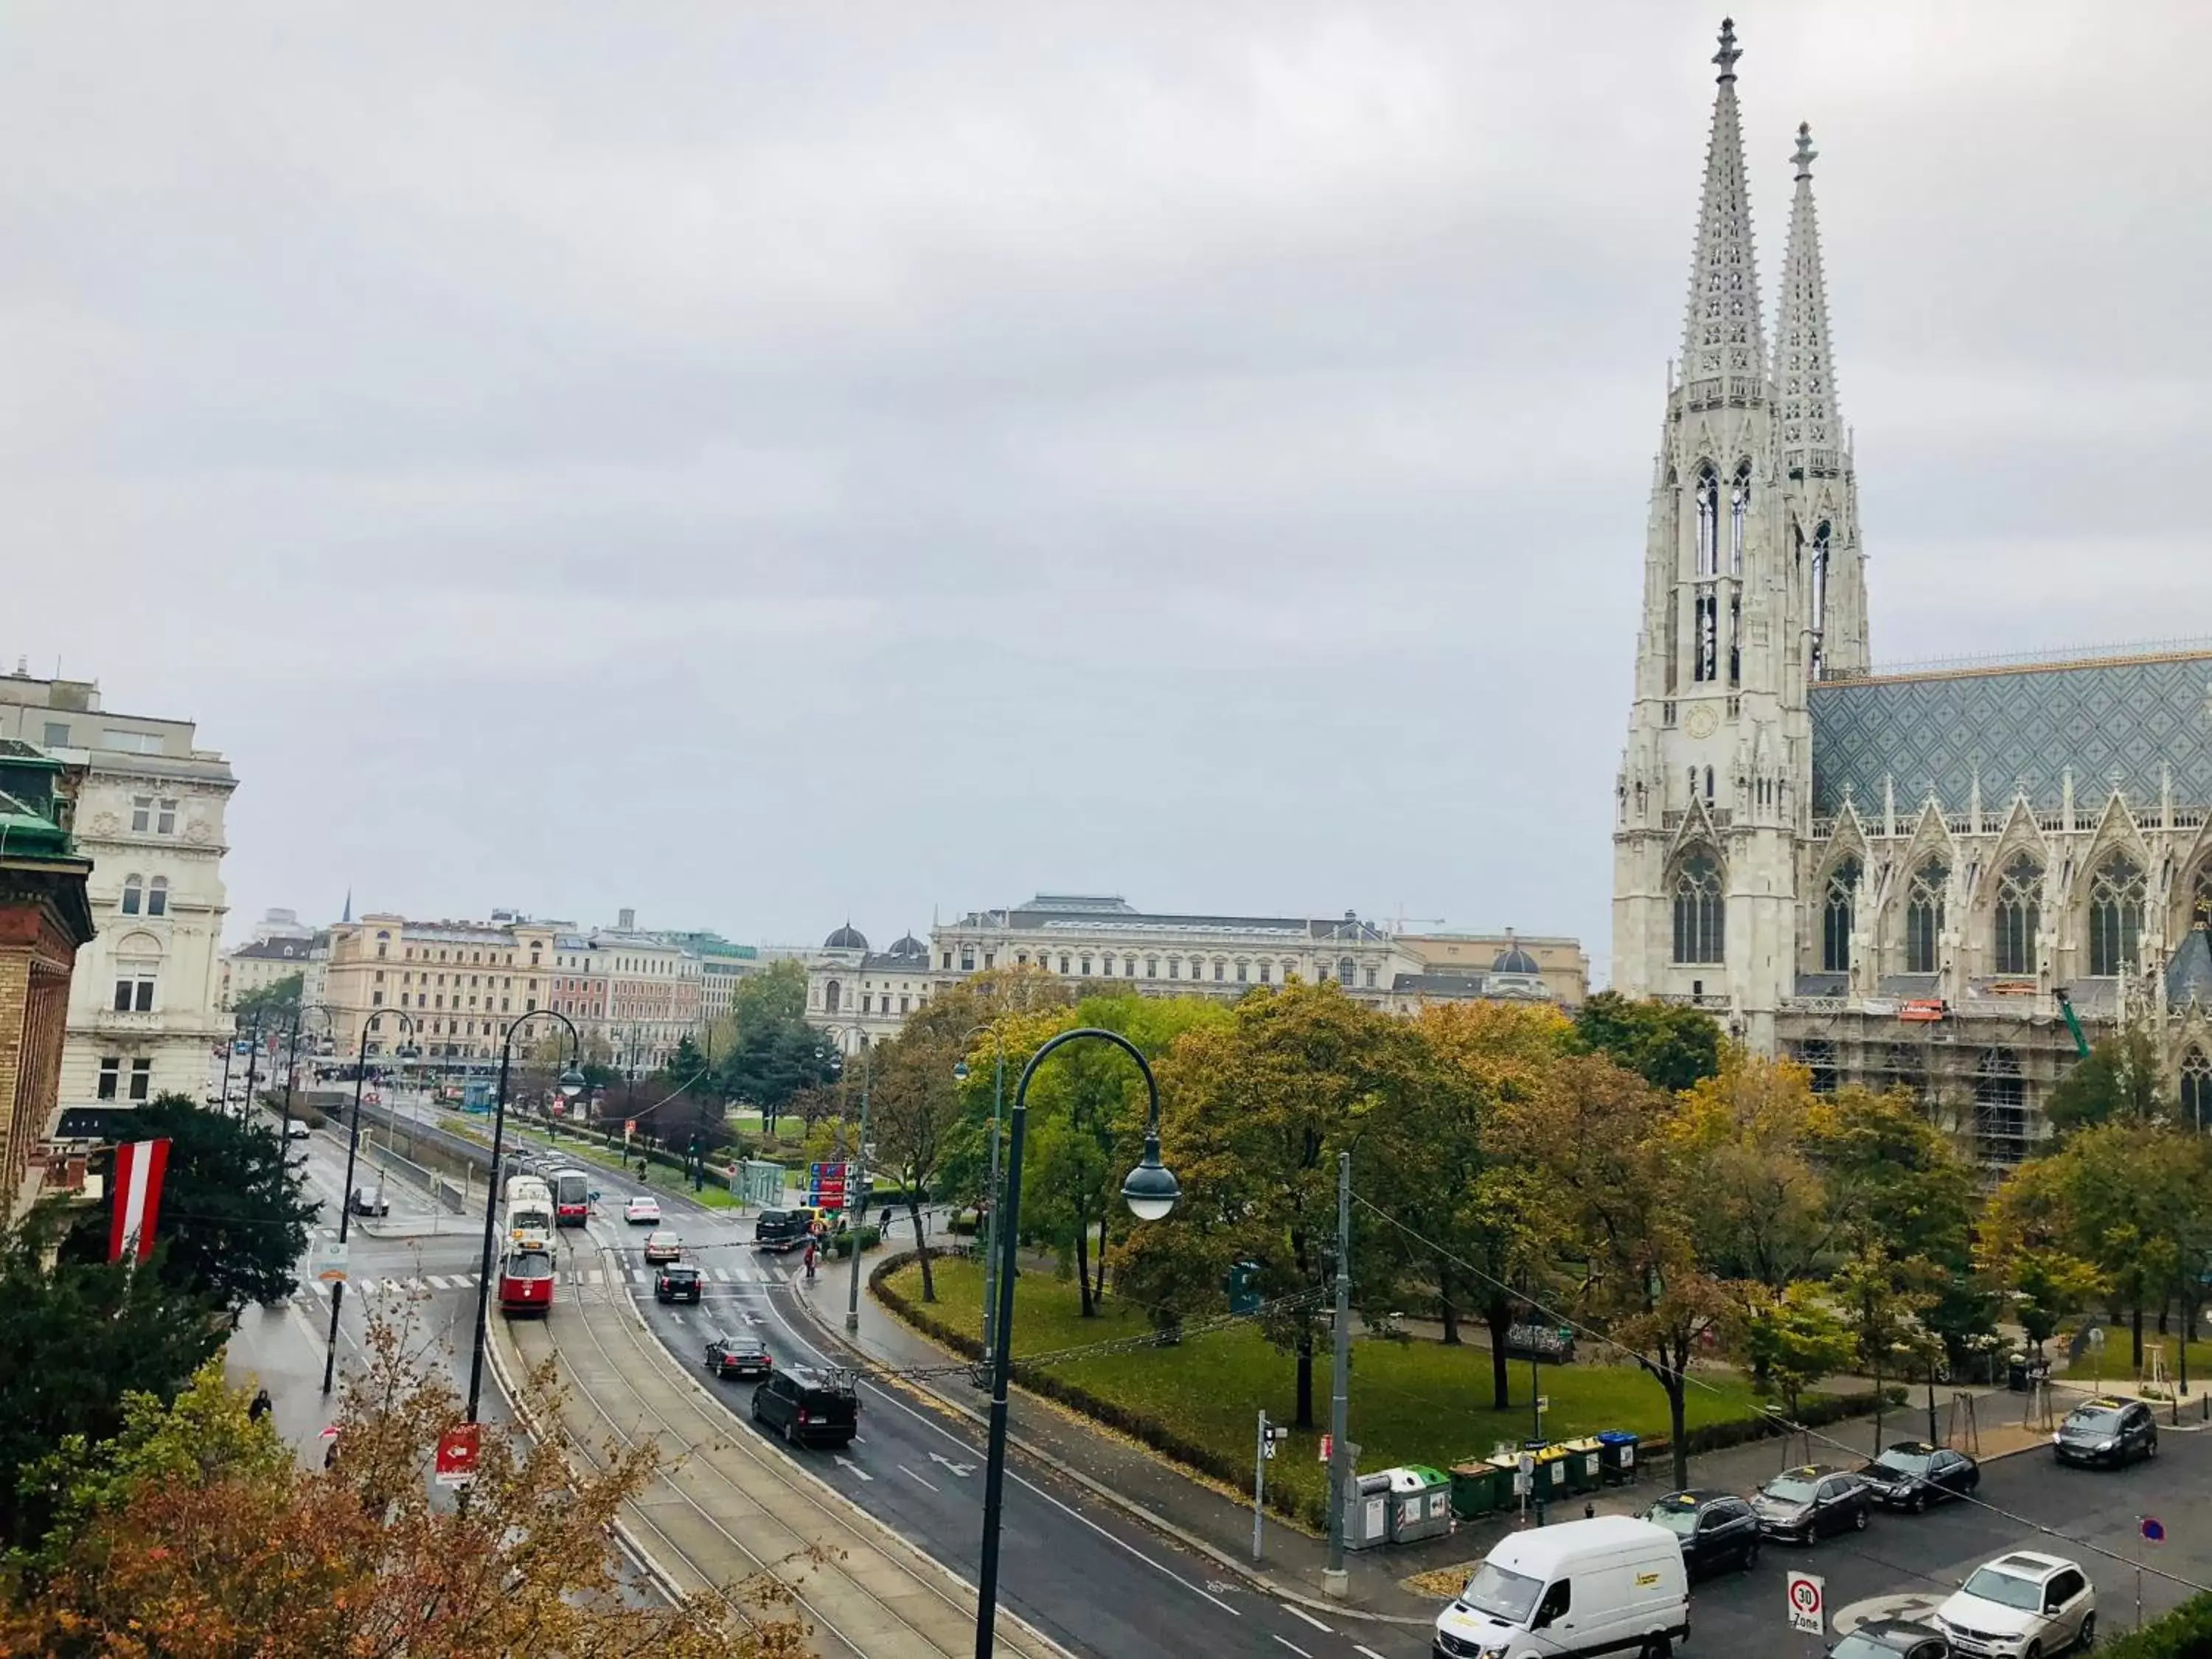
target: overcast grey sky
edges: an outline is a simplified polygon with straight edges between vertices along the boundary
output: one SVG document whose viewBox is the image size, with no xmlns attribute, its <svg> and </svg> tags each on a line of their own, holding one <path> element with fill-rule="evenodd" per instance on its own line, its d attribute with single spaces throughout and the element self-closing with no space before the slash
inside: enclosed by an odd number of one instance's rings
<svg viewBox="0 0 2212 1659">
<path fill-rule="evenodd" d="M 1604 968 L 1610 790 L 1625 720 L 1651 452 L 1680 329 L 1720 7 L 1671 3 L 1150 4 L 158 5 L 13 4 L 0 40 L 0 469 L 7 501 L 0 654 L 101 680 L 111 708 L 192 716 L 239 769 L 228 868 L 235 938 L 267 904 L 480 915 L 493 907 L 813 941 L 848 915 L 880 943 L 946 912 L 1059 890 L 1119 891 L 1146 907 L 1391 915 L 1582 936 Z M 1856 430 L 1878 659 L 2212 632 L 2202 480 L 2212 445 L 2212 330 L 2203 310 L 2212 188 L 2200 94 L 2212 6 L 1828 0 L 1739 8 L 1741 88 L 1769 317 L 1784 236 L 1795 124 L 1812 121 L 1843 410 Z"/>
</svg>

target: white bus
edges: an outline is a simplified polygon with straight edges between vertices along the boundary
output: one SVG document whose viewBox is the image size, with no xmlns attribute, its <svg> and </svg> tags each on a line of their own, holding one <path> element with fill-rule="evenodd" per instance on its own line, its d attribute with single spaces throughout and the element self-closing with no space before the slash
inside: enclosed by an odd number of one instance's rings
<svg viewBox="0 0 2212 1659">
<path fill-rule="evenodd" d="M 506 1234 L 513 1250 L 539 1251 L 550 1249 L 555 1224 L 555 1207 L 552 1192 L 544 1181 L 535 1176 L 520 1176 L 510 1178 L 507 1184 L 507 1214 Z"/>
</svg>

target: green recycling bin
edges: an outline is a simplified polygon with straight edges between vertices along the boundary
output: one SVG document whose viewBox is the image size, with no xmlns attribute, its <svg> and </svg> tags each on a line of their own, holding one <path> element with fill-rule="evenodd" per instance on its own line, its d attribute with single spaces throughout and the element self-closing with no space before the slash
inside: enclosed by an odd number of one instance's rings
<svg viewBox="0 0 2212 1659">
<path fill-rule="evenodd" d="M 1565 1461 L 1569 1492 L 1578 1494 L 1597 1492 L 1602 1483 L 1602 1446 L 1595 1437 L 1564 1442 L 1563 1449 L 1567 1455 Z"/>
<path fill-rule="evenodd" d="M 1394 1545 L 1445 1535 L 1450 1531 L 1449 1479 L 1441 1471 L 1428 1466 L 1406 1466 L 1388 1471 L 1391 1483 L 1391 1498 L 1387 1523 L 1389 1541 Z"/>
<path fill-rule="evenodd" d="M 1528 1448 L 1534 1461 L 1534 1495 L 1548 1503 L 1564 1498 L 1570 1490 L 1567 1466 L 1571 1457 L 1566 1448 L 1557 1443 Z"/>
<path fill-rule="evenodd" d="M 1505 1501 L 1501 1503 L 1499 1493 L 1499 1478 L 1503 1471 L 1485 1460 L 1472 1460 L 1455 1465 L 1450 1472 L 1450 1506 L 1453 1514 L 1463 1520 L 1480 1518 L 1510 1504 L 1510 1479 L 1505 1482 Z"/>
</svg>

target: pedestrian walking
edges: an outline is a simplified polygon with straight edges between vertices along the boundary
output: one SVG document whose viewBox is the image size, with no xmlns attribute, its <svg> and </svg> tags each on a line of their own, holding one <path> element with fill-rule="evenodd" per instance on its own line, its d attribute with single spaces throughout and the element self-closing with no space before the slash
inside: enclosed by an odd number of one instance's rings
<svg viewBox="0 0 2212 1659">
<path fill-rule="evenodd" d="M 251 1421 L 258 1422 L 273 1410 L 273 1401 L 266 1388 L 258 1388 L 249 1406 L 248 1415 Z"/>
<path fill-rule="evenodd" d="M 806 1279 L 811 1282 L 815 1277 L 817 1251 L 815 1244 L 811 1239 L 805 1249 L 804 1255 L 804 1265 Z"/>
</svg>

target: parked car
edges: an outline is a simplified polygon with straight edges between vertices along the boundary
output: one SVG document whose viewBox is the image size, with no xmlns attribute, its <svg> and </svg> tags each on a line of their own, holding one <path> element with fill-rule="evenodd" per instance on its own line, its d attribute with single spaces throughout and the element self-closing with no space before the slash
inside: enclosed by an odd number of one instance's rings
<svg viewBox="0 0 2212 1659">
<path fill-rule="evenodd" d="M 1941 1628 L 1911 1620 L 1881 1619 L 1860 1625 L 1828 1650 L 1829 1659 L 1949 1659 L 1953 1650 Z"/>
<path fill-rule="evenodd" d="M 655 1279 L 655 1298 L 659 1303 L 686 1301 L 696 1304 L 701 1300 L 703 1275 L 697 1267 L 679 1262 L 672 1262 L 661 1267 Z"/>
<path fill-rule="evenodd" d="M 625 1222 L 630 1224 L 650 1224 L 657 1226 L 663 1218 L 657 1199 L 642 1194 L 631 1197 L 625 1204 L 623 1212 Z"/>
<path fill-rule="evenodd" d="M 1694 1489 L 1666 1493 L 1645 1510 L 1643 1519 L 1666 1528 L 1677 1538 L 1686 1568 L 1692 1577 L 1725 1565 L 1747 1571 L 1758 1561 L 1761 1528 L 1749 1502 L 1736 1495 L 1715 1490 Z"/>
<path fill-rule="evenodd" d="M 2044 1659 L 2077 1646 L 2087 1650 L 2095 1640 L 2095 1590 L 2083 1568 L 2070 1560 L 2036 1552 L 2017 1551 L 1978 1567 L 1936 1610 L 1936 1620 L 1954 1653 L 1972 1659 Z"/>
<path fill-rule="evenodd" d="M 1779 1540 L 1810 1545 L 1820 1538 L 1846 1529 L 1863 1529 L 1869 1523 L 1873 1500 L 1865 1483 L 1856 1474 L 1826 1465 L 1808 1465 L 1786 1470 L 1767 1481 L 1750 1502 L 1765 1534 Z"/>
<path fill-rule="evenodd" d="M 1936 1502 L 1971 1492 L 1978 1486 L 1979 1470 L 1976 1461 L 1965 1454 L 1917 1440 L 1895 1443 L 1857 1471 L 1875 1501 L 1887 1507 L 1919 1513 Z"/>
<path fill-rule="evenodd" d="M 642 1249 L 643 1260 L 648 1264 L 675 1261 L 680 1259 L 682 1253 L 681 1240 L 673 1231 L 656 1231 L 647 1236 Z"/>
<path fill-rule="evenodd" d="M 349 1201 L 353 1214 L 369 1217 L 381 1217 L 389 1213 L 390 1206 L 380 1188 L 359 1187 L 354 1189 Z"/>
<path fill-rule="evenodd" d="M 1633 1517 L 1608 1515 L 1510 1534 L 1496 1545 L 1460 1593 L 1436 1619 L 1431 1652 L 1443 1659 L 1482 1659 L 1494 1654 L 1664 1653 L 1690 1635 L 1687 1580 L 1680 1550 L 1672 1531 Z"/>
<path fill-rule="evenodd" d="M 2154 1415 L 2142 1401 L 2102 1396 L 2090 1399 L 2069 1412 L 2052 1437 L 2056 1461 L 2061 1463 L 2108 1463 L 2116 1467 L 2136 1458 L 2155 1457 L 2157 1451 L 2157 1431 Z"/>
<path fill-rule="evenodd" d="M 772 1355 L 764 1342 L 755 1336 L 725 1334 L 716 1336 L 706 1345 L 706 1365 L 719 1378 L 767 1377 L 774 1370 Z"/>
<path fill-rule="evenodd" d="M 755 1389 L 750 1407 L 754 1419 L 780 1432 L 787 1442 L 796 1444 L 843 1446 L 852 1442 L 857 1429 L 858 1397 L 849 1381 L 833 1374 L 805 1369 L 793 1369 L 774 1373 Z"/>
<path fill-rule="evenodd" d="M 755 1220 L 753 1237 L 756 1248 L 786 1254 L 803 1245 L 809 1236 L 811 1216 L 810 1212 L 793 1210 L 763 1210 Z"/>
</svg>

